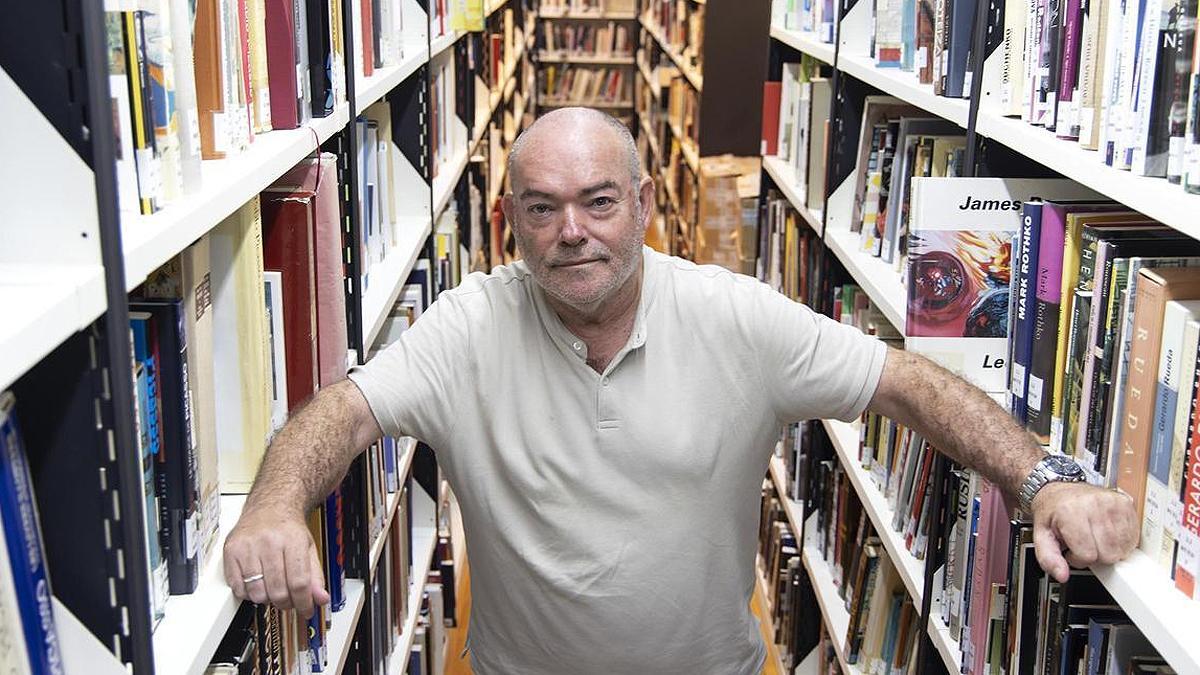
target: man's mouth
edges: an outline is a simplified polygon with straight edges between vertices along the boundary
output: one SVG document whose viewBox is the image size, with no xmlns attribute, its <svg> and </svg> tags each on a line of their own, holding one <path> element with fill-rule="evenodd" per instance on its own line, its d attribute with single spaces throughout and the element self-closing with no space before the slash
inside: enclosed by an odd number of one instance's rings
<svg viewBox="0 0 1200 675">
<path fill-rule="evenodd" d="M 554 263 L 554 266 L 567 268 L 576 267 L 581 267 L 593 263 L 601 262 L 601 259 L 586 259 L 584 260 Z"/>
</svg>

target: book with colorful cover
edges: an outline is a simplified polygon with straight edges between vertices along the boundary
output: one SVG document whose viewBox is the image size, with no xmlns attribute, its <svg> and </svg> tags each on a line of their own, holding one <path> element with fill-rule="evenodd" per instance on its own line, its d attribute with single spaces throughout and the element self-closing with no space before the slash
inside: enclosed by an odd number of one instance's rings
<svg viewBox="0 0 1200 675">
<path fill-rule="evenodd" d="M 1008 296 L 1012 274 L 1011 239 L 1020 227 L 1021 203 L 1037 197 L 1056 199 L 1089 196 L 1091 192 L 1071 181 L 1056 179 L 971 178 L 914 178 L 909 256 L 909 274 L 906 349 L 923 354 L 993 394 L 1001 397 L 1009 385 L 1007 362 Z"/>
</svg>

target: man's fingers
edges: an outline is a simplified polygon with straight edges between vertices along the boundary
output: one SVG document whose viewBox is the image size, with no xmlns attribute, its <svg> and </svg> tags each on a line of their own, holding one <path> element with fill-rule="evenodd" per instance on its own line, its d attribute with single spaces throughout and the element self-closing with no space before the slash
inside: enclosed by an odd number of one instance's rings
<svg viewBox="0 0 1200 675">
<path fill-rule="evenodd" d="M 245 586 L 242 580 L 245 576 L 242 571 L 240 563 L 237 556 L 233 554 L 231 550 L 225 550 L 223 556 L 223 562 L 224 574 L 227 584 L 238 600 L 243 600 L 247 599 Z"/>
<path fill-rule="evenodd" d="M 325 590 L 324 569 L 321 563 L 316 546 L 310 544 L 308 548 L 310 560 L 310 566 L 312 570 L 310 589 L 314 602 L 318 605 L 327 605 L 330 601 L 330 594 Z"/>
<path fill-rule="evenodd" d="M 290 602 L 302 618 L 307 619 L 312 615 L 313 607 L 313 600 L 311 590 L 311 558 L 307 554 L 309 541 L 292 543 L 288 546 L 284 553 L 286 565 L 286 583 Z"/>
<path fill-rule="evenodd" d="M 266 576 L 267 574 L 260 561 L 257 567 L 251 568 L 247 566 L 242 566 L 244 578 L 262 577 L 245 583 L 244 586 L 247 597 L 256 604 L 262 605 L 268 603 L 267 583 Z"/>
<path fill-rule="evenodd" d="M 1062 554 L 1062 549 L 1055 533 L 1046 524 L 1037 524 L 1034 529 L 1035 554 L 1040 565 L 1051 577 L 1060 582 L 1065 582 L 1069 576 L 1069 566 Z"/>
<path fill-rule="evenodd" d="M 285 572 L 286 566 L 282 549 L 276 548 L 270 552 L 265 552 L 264 557 L 259 559 L 263 564 L 265 577 L 266 595 L 270 602 L 276 607 L 282 610 L 292 609 L 292 605 Z"/>
</svg>

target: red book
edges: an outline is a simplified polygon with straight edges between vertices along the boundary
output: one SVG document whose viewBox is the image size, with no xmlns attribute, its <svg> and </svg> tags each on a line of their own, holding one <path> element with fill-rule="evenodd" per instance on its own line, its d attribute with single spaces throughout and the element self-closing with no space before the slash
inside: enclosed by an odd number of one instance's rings
<svg viewBox="0 0 1200 675">
<path fill-rule="evenodd" d="M 372 76 L 374 68 L 374 41 L 372 0 L 360 0 L 360 19 L 362 26 L 361 38 L 363 61 L 362 66 L 364 76 Z"/>
<path fill-rule="evenodd" d="M 491 85 L 494 90 L 502 85 L 503 72 L 502 43 L 500 35 L 494 34 L 490 36 L 491 38 L 491 63 L 492 81 Z"/>
<path fill-rule="evenodd" d="M 283 189 L 289 191 L 292 198 L 301 197 L 310 208 L 311 238 L 314 247 L 315 305 L 318 375 L 318 386 L 327 386 L 344 378 L 348 370 L 347 357 L 348 345 L 343 265 L 342 261 L 341 210 L 339 205 L 336 157 L 330 153 L 323 153 L 319 159 L 307 158 L 287 173 L 268 190 Z"/>
<path fill-rule="evenodd" d="M 297 88 L 295 29 L 296 19 L 293 0 L 265 0 L 265 25 L 271 121 L 273 129 L 292 129 L 299 125 L 297 101 L 299 95 Z"/>
<path fill-rule="evenodd" d="M 1176 587 L 1190 598 L 1200 600 L 1200 586 L 1197 582 L 1197 576 L 1200 572 L 1200 561 L 1197 557 L 1195 544 L 1200 538 L 1200 417 L 1200 387 L 1196 387 L 1197 392 L 1190 418 L 1190 440 L 1185 465 L 1183 491 L 1183 508 L 1179 534 L 1177 539 L 1178 545 L 1174 578 Z"/>
<path fill-rule="evenodd" d="M 268 191 L 261 194 L 264 269 L 281 273 L 283 288 L 284 343 L 287 378 L 287 398 L 289 411 L 295 410 L 317 390 L 317 352 L 315 267 L 313 254 L 312 191 L 279 192 Z"/>
<path fill-rule="evenodd" d="M 778 138 L 781 95 L 781 82 L 775 81 L 768 81 L 764 83 L 762 106 L 762 154 L 773 156 L 778 154 Z"/>
</svg>

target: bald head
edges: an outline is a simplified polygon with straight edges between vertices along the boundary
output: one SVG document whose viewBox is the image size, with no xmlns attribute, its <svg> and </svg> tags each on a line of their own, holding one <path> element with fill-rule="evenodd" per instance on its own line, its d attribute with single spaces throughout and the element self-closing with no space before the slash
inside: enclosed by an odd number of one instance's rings
<svg viewBox="0 0 1200 675">
<path fill-rule="evenodd" d="M 600 150 L 604 150 L 606 146 L 616 148 L 625 154 L 631 183 L 636 197 L 641 177 L 641 163 L 635 140 L 627 126 L 610 115 L 595 109 L 582 107 L 568 107 L 554 110 L 538 118 L 518 136 L 511 146 L 507 160 L 507 170 L 516 191 L 518 176 L 524 177 L 524 173 L 519 171 L 522 166 L 521 158 L 525 154 L 542 154 L 549 143 L 566 140 L 572 143 L 590 144 Z"/>
</svg>

